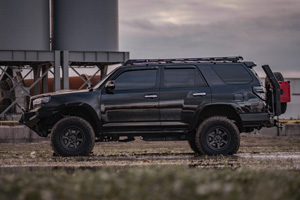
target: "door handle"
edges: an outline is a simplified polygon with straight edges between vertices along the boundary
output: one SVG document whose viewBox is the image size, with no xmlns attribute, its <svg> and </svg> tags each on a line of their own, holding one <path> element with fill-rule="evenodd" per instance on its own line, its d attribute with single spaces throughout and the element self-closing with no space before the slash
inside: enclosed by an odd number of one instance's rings
<svg viewBox="0 0 300 200">
<path fill-rule="evenodd" d="M 157 95 L 153 94 L 149 95 L 145 95 L 144 97 L 147 99 L 154 99 L 158 97 Z"/>
<path fill-rule="evenodd" d="M 197 93 L 193 93 L 194 98 L 195 97 L 202 96 L 206 96 L 206 93 L 204 92 L 201 92 Z"/>
</svg>

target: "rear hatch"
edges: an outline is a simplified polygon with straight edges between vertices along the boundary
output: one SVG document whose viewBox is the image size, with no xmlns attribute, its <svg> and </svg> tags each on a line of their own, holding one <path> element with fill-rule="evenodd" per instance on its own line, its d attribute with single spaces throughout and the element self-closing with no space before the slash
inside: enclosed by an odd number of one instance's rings
<svg viewBox="0 0 300 200">
<path fill-rule="evenodd" d="M 271 112 L 273 112 L 274 116 L 279 116 L 282 114 L 286 111 L 287 102 L 290 102 L 290 86 L 289 82 L 285 81 L 284 80 L 281 74 L 279 73 L 280 76 L 277 75 L 278 79 L 276 77 L 268 65 L 263 65 L 262 67 L 265 72 L 267 76 L 267 80 L 265 86 L 267 91 L 266 100 Z M 281 80 L 277 80 L 279 79 L 281 79 Z"/>
</svg>

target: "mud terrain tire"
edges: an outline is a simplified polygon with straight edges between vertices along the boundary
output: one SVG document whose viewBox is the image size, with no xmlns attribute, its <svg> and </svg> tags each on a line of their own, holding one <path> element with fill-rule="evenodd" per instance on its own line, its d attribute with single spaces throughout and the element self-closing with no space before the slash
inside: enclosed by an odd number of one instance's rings
<svg viewBox="0 0 300 200">
<path fill-rule="evenodd" d="M 225 117 L 221 116 L 214 116 L 216 117 L 211 117 L 202 122 L 199 126 L 196 132 L 195 137 L 195 143 L 197 148 L 202 154 L 207 155 L 230 155 L 234 154 L 238 151 L 240 144 L 240 136 L 239 131 L 236 125 L 232 121 Z"/>
<path fill-rule="evenodd" d="M 57 155 L 64 156 L 85 156 L 89 154 L 92 150 L 94 146 L 95 142 L 95 136 L 94 131 L 90 124 L 82 118 L 78 117 L 70 116 L 72 117 L 66 117 L 57 122 L 53 128 L 51 132 L 51 144 L 54 151 Z"/>
<path fill-rule="evenodd" d="M 194 134 L 188 139 L 188 143 L 190 147 L 196 154 L 201 155 L 203 154 L 198 150 L 198 149 L 195 142 L 195 134 Z"/>
</svg>

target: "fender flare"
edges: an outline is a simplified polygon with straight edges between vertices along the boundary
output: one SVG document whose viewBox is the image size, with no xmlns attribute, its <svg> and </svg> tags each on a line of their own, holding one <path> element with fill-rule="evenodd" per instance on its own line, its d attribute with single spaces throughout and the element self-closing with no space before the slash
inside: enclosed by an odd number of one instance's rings
<svg viewBox="0 0 300 200">
<path fill-rule="evenodd" d="M 209 109 L 214 107 L 226 107 L 232 110 L 233 111 L 237 121 L 239 122 L 237 123 L 241 122 L 241 119 L 239 115 L 242 111 L 238 107 L 233 104 L 221 103 L 211 103 L 213 104 L 201 105 L 196 109 L 196 110 L 191 120 L 191 122 L 189 126 L 189 130 L 195 130 L 198 126 L 201 121 L 203 111 L 204 113 L 205 111 L 205 109 Z M 211 116 L 217 116 L 218 114 L 214 115 Z M 205 118 L 202 120 L 203 121 Z M 220 115 L 222 115 L 221 113 Z"/>
</svg>

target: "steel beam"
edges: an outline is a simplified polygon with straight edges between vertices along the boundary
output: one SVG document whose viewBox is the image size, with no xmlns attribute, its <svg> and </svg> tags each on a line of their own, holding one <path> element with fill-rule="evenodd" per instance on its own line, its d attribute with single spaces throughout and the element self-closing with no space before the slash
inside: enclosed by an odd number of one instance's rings
<svg viewBox="0 0 300 200">
<path fill-rule="evenodd" d="M 45 65 L 43 66 L 42 67 L 42 74 L 46 74 L 45 75 L 42 79 L 42 93 L 48 93 L 49 89 L 48 76 L 48 71 L 50 67 L 49 65 Z"/>
<path fill-rule="evenodd" d="M 38 81 L 37 80 L 40 78 L 41 68 L 43 66 L 39 65 L 36 65 L 32 66 L 34 74 L 34 83 Z M 34 84 L 32 85 L 33 89 L 33 95 L 37 95 L 40 94 L 40 84 Z"/>
<path fill-rule="evenodd" d="M 107 64 L 106 66 L 99 66 L 99 67 L 101 71 L 101 81 L 107 74 L 108 68 Z"/>
<path fill-rule="evenodd" d="M 63 73 L 62 72 L 63 89 L 69 89 L 69 51 L 63 51 L 62 54 L 62 71 Z"/>
<path fill-rule="evenodd" d="M 56 91 L 60 90 L 60 51 L 55 51 L 55 59 L 53 64 L 54 66 L 54 91 Z"/>
</svg>

